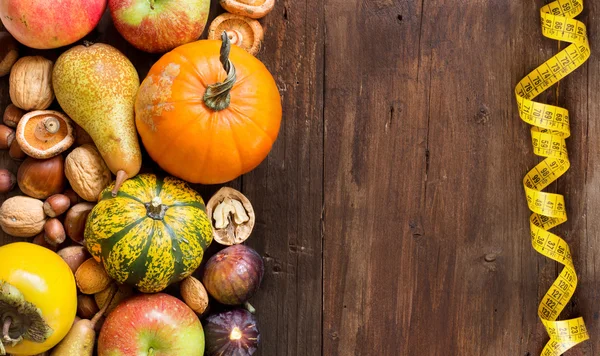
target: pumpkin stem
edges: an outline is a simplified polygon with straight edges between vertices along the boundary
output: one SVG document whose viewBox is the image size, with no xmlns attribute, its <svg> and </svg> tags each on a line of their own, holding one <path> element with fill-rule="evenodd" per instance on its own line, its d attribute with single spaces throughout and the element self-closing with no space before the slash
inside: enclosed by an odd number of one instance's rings
<svg viewBox="0 0 600 356">
<path fill-rule="evenodd" d="M 226 31 L 223 31 L 221 36 L 222 42 L 220 53 L 220 60 L 223 67 L 227 74 L 227 78 L 222 82 L 209 85 L 208 86 L 203 98 L 206 106 L 215 111 L 225 110 L 230 105 L 230 93 L 236 81 L 236 70 L 229 58 L 231 47 L 231 41 Z"/>
<path fill-rule="evenodd" d="M 146 203 L 145 206 L 147 210 L 147 216 L 155 220 L 162 220 L 169 206 L 162 204 L 160 197 L 154 197 L 150 203 Z"/>
</svg>

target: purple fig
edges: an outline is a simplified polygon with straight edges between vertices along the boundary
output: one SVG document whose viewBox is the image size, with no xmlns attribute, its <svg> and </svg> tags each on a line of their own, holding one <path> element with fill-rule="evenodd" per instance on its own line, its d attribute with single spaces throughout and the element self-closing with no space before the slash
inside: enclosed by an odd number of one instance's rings
<svg viewBox="0 0 600 356">
<path fill-rule="evenodd" d="M 239 305 L 251 298 L 258 289 L 262 280 L 264 272 L 264 264 L 262 258 L 256 251 L 249 247 L 244 245 L 233 245 L 218 252 L 209 259 L 206 264 L 203 276 L 203 283 L 206 289 L 211 296 L 220 303 L 228 305 Z"/>
<path fill-rule="evenodd" d="M 204 328 L 206 349 L 207 356 L 218 355 L 225 355 L 248 356 L 254 354 L 258 347 L 260 339 L 260 335 L 257 324 L 257 320 L 253 314 L 244 309 L 239 308 L 232 310 L 218 313 L 210 316 L 206 319 Z"/>
</svg>

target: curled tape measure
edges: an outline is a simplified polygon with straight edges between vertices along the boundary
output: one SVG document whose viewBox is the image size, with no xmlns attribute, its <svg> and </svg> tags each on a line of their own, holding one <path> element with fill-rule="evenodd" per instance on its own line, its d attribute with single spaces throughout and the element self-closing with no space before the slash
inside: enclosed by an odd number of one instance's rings
<svg viewBox="0 0 600 356">
<path fill-rule="evenodd" d="M 563 269 L 543 298 L 538 308 L 538 314 L 550 338 L 542 352 L 543 356 L 559 355 L 576 345 L 590 338 L 582 317 L 560 321 L 556 320 L 573 295 L 577 285 L 577 277 L 568 245 L 562 238 L 548 231 L 567 220 L 564 196 L 541 191 L 566 172 L 570 166 L 565 141 L 570 135 L 568 110 L 556 106 L 534 102 L 534 98 L 581 66 L 590 57 L 590 51 L 585 24 L 573 18 L 583 11 L 583 0 L 558 0 L 541 8 L 541 21 L 542 33 L 546 37 L 571 44 L 530 73 L 517 84 L 515 91 L 520 118 L 532 126 L 531 131 L 534 154 L 546 158 L 528 172 L 523 181 L 528 207 L 533 213 L 530 218 L 531 241 L 534 249 L 541 254 L 564 265 Z"/>
</svg>

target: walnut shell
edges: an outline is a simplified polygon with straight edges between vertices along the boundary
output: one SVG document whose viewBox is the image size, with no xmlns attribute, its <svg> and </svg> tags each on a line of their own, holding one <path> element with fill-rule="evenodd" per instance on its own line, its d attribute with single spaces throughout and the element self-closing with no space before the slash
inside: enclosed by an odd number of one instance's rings
<svg viewBox="0 0 600 356">
<path fill-rule="evenodd" d="M 96 262 L 94 258 L 89 258 L 79 266 L 75 274 L 76 283 L 80 291 L 84 294 L 94 294 L 100 292 L 110 286 L 112 279 L 109 277 L 102 264 Z"/>
<path fill-rule="evenodd" d="M 10 235 L 18 237 L 32 237 L 43 231 L 46 219 L 43 209 L 43 202 L 37 199 L 24 196 L 16 196 L 5 200 L 0 209 L 0 226 L 4 232 Z"/>
<path fill-rule="evenodd" d="M 10 73 L 9 88 L 9 93 L 12 103 L 16 106 L 26 111 L 35 110 L 45 110 L 50 106 L 54 99 L 54 94 L 52 86 L 52 78 L 53 62 L 41 56 L 28 56 L 21 58 L 14 64 Z"/>
<path fill-rule="evenodd" d="M 74 149 L 67 157 L 65 164 L 65 174 L 73 190 L 82 198 L 87 201 L 94 202 L 98 201 L 99 196 L 103 189 L 110 184 L 112 179 L 111 172 L 99 153 L 94 146 L 87 144 Z"/>
</svg>

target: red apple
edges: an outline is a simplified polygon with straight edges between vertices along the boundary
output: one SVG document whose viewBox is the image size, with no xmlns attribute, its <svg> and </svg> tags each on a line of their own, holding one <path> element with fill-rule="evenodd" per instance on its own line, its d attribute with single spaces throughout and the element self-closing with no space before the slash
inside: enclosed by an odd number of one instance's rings
<svg viewBox="0 0 600 356">
<path fill-rule="evenodd" d="M 107 317 L 100 332 L 98 340 L 98 356 L 183 356 L 203 356 L 205 347 L 204 329 L 197 316 L 185 303 L 174 297 L 164 293 L 142 294 L 123 300 Z"/>
<path fill-rule="evenodd" d="M 202 33 L 206 25 L 210 8 L 210 0 L 109 0 L 109 7 L 114 24 L 118 31 L 127 41 L 140 50 L 152 53 L 164 53 L 184 44 L 197 40 Z"/>
<path fill-rule="evenodd" d="M 91 32 L 97 25 L 106 9 L 107 0 L 62 0 L 58 1 L 42 0 L 0 0 L 0 16 L 3 24 L 9 33 L 20 42 L 29 47 L 39 49 L 48 49 L 62 47 L 73 43 L 81 39 Z"/>
</svg>

